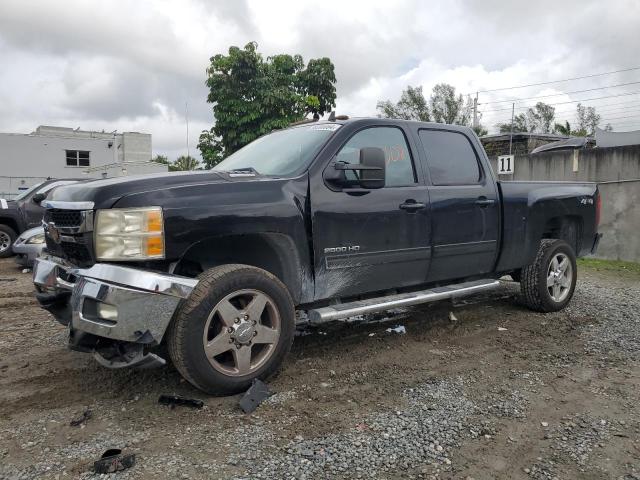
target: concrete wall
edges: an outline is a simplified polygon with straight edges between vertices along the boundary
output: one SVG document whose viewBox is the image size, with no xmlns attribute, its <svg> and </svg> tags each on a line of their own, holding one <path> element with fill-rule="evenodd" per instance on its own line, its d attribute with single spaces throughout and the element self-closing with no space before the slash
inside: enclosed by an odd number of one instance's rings
<svg viewBox="0 0 640 480">
<path fill-rule="evenodd" d="M 599 184 L 602 201 L 602 207 L 600 231 L 604 234 L 596 256 L 600 258 L 640 262 L 640 203 L 640 180 L 636 181 L 608 183 Z"/>
<path fill-rule="evenodd" d="M 540 154 L 515 156 L 514 175 L 499 175 L 499 180 L 581 181 L 598 182 L 602 198 L 602 207 L 600 232 L 604 234 L 597 255 L 601 258 L 640 262 L 640 145 L 568 151 L 549 152 Z M 497 158 L 491 158 L 492 166 L 497 173 Z"/>
<path fill-rule="evenodd" d="M 94 178 L 119 176 L 127 174 L 160 172 L 167 171 L 166 166 L 151 162 L 151 135 L 132 132 L 127 132 L 123 134 L 77 131 L 67 128 L 40 126 L 31 134 L 14 134 L 0 133 L 0 198 L 12 198 L 21 191 L 47 178 Z M 82 150 L 90 152 L 90 167 L 66 166 L 66 150 Z"/>
</svg>

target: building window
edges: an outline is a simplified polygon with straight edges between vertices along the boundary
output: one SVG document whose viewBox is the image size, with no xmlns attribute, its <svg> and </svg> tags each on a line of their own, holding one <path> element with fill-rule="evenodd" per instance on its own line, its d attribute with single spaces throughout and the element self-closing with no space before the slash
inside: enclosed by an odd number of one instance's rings
<svg viewBox="0 0 640 480">
<path fill-rule="evenodd" d="M 66 165 L 76 167 L 88 167 L 90 164 L 90 151 L 66 150 Z"/>
</svg>

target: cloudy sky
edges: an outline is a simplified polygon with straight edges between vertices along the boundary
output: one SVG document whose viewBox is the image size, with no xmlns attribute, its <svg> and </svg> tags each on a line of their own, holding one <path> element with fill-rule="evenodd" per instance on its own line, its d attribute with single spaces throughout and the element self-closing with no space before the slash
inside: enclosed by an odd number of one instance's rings
<svg viewBox="0 0 640 480">
<path fill-rule="evenodd" d="M 299 53 L 306 59 L 327 56 L 336 64 L 338 113 L 375 116 L 377 99 L 397 100 L 404 87 L 422 85 L 426 93 L 438 82 L 452 83 L 461 94 L 481 91 L 479 98 L 482 123 L 492 130 L 495 123 L 510 118 L 511 100 L 538 97 L 515 104 L 520 109 L 541 100 L 556 104 L 558 120 L 574 119 L 575 100 L 596 106 L 603 118 L 618 130 L 640 129 L 640 69 L 555 84 L 491 92 L 484 91 L 640 67 L 640 4 L 639 0 L 521 1 L 376 1 L 183 0 L 179 1 L 49 1 L 1 0 L 0 11 L 0 132 L 30 132 L 40 124 L 153 133 L 153 151 L 173 158 L 186 152 L 185 103 L 189 109 L 191 154 L 195 153 L 198 134 L 214 122 L 210 106 L 206 103 L 205 70 L 212 55 L 226 52 L 229 46 L 257 41 L 262 54 Z"/>
</svg>

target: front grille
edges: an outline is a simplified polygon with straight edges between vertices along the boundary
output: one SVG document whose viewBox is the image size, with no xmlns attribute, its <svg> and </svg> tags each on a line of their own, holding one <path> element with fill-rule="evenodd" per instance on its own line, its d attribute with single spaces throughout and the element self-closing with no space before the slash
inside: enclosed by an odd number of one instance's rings
<svg viewBox="0 0 640 480">
<path fill-rule="evenodd" d="M 92 235 L 93 223 L 93 211 L 54 209 L 47 209 L 44 216 L 46 249 L 49 253 L 63 258 L 80 267 L 86 267 L 94 264 Z"/>
<path fill-rule="evenodd" d="M 86 243 L 69 242 L 64 240 L 59 243 L 54 242 L 49 235 L 45 235 L 46 249 L 49 253 L 63 258 L 80 267 L 84 267 L 92 265 L 94 261 L 91 251 L 90 245 Z M 81 242 L 88 240 L 81 236 L 77 236 L 76 239 Z"/>
<path fill-rule="evenodd" d="M 51 209 L 46 212 L 46 216 L 45 218 L 47 222 L 53 222 L 58 227 L 79 227 L 83 223 L 84 215 L 82 210 L 71 210 Z"/>
<path fill-rule="evenodd" d="M 83 266 L 88 263 L 92 263 L 92 258 L 91 253 L 87 245 L 81 244 L 62 241 L 60 245 L 65 257 L 73 262 Z"/>
</svg>

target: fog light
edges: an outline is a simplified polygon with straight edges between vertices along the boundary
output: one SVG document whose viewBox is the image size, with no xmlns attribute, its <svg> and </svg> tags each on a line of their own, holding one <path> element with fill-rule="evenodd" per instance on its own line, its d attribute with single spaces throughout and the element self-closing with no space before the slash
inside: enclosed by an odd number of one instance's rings
<svg viewBox="0 0 640 480">
<path fill-rule="evenodd" d="M 116 306 L 98 302 L 96 312 L 98 317 L 107 320 L 113 321 L 117 321 L 118 315 L 118 311 Z"/>
</svg>

